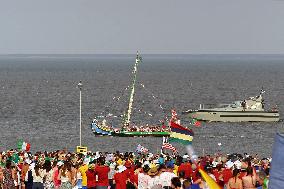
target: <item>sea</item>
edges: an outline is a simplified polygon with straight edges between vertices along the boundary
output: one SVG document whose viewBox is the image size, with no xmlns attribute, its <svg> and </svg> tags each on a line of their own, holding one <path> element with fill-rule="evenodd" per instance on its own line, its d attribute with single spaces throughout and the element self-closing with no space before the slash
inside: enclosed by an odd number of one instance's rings
<svg viewBox="0 0 284 189">
<path fill-rule="evenodd" d="M 153 153 L 161 152 L 162 138 L 148 137 L 108 137 L 95 136 L 92 132 L 90 125 L 93 119 L 105 119 L 110 124 L 117 128 L 121 127 L 122 116 L 128 107 L 130 86 L 133 81 L 133 68 L 135 61 L 136 54 L 117 55 L 0 55 L 0 151 L 16 148 L 19 140 L 31 143 L 31 152 L 64 149 L 74 152 L 80 141 L 80 109 L 78 83 L 82 80 L 82 144 L 92 151 L 115 152 L 135 151 L 139 143 Z M 192 145 L 198 155 L 221 153 L 247 153 L 267 157 L 271 156 L 274 138 L 276 132 L 284 132 L 283 122 L 271 123 L 218 123 L 201 123 L 200 128 L 190 124 L 190 119 L 181 112 L 190 109 L 197 109 L 200 104 L 210 105 L 231 102 L 259 95 L 261 89 L 264 89 L 265 108 L 269 109 L 275 107 L 279 108 L 281 120 L 283 119 L 284 107 L 283 97 L 284 93 L 284 55 L 164 55 L 142 54 L 143 60 L 138 69 L 131 121 L 137 125 L 156 125 L 170 118 L 172 109 L 175 109 L 182 125 L 192 128 L 195 134 Z M 185 147 L 179 144 L 173 144 L 181 154 L 185 153 Z"/>
</svg>

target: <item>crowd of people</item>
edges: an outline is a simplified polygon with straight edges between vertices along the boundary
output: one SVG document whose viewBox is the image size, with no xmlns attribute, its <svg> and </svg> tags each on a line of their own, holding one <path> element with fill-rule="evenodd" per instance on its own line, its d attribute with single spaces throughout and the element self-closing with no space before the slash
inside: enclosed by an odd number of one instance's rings
<svg viewBox="0 0 284 189">
<path fill-rule="evenodd" d="M 88 189 L 168 189 L 208 189 L 209 187 L 206 181 L 200 174 L 199 169 L 204 170 L 221 188 L 228 189 L 265 189 L 268 187 L 269 175 L 269 170 L 271 159 L 254 156 L 236 154 L 224 155 L 219 154 L 200 157 L 193 159 L 188 155 L 169 154 L 163 153 L 159 154 L 130 152 L 121 153 L 118 151 L 114 153 L 90 152 L 84 154 L 78 153 L 68 152 L 64 150 L 60 150 L 53 152 L 37 152 L 33 154 L 29 152 L 13 150 L 0 153 L 0 189 L 73 189 L 77 188 Z"/>
</svg>

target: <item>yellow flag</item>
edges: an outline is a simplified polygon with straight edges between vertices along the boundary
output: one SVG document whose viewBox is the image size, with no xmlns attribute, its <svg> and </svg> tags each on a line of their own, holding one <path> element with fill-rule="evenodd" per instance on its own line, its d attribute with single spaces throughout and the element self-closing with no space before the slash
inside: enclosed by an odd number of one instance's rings
<svg viewBox="0 0 284 189">
<path fill-rule="evenodd" d="M 213 178 L 209 176 L 206 172 L 201 169 L 199 169 L 199 172 L 207 184 L 210 189 L 221 189 L 221 187 L 215 182 Z"/>
</svg>

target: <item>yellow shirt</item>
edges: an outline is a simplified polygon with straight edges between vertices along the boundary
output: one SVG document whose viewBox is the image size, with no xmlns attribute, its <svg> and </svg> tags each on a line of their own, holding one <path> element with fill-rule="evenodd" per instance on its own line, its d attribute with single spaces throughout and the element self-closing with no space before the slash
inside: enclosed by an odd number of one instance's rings
<svg viewBox="0 0 284 189">
<path fill-rule="evenodd" d="M 177 175 L 179 174 L 177 174 L 179 166 L 175 165 L 174 164 L 174 168 L 173 173 Z"/>
<path fill-rule="evenodd" d="M 118 160 L 117 161 L 118 166 L 119 165 L 122 165 L 126 162 L 121 159 L 120 159 Z"/>
<path fill-rule="evenodd" d="M 87 179 L 86 172 L 88 169 L 88 165 L 86 164 L 82 166 L 79 168 L 79 172 L 80 171 L 82 178 L 82 186 L 87 186 Z"/>
</svg>

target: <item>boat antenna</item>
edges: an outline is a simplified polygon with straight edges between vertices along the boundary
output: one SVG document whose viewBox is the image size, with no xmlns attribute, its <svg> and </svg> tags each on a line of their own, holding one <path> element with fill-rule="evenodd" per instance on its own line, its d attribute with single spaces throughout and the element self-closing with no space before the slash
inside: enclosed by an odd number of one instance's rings
<svg viewBox="0 0 284 189">
<path fill-rule="evenodd" d="M 132 75 L 133 73 L 133 76 L 131 88 L 129 100 L 129 103 L 127 112 L 124 124 L 125 127 L 129 126 L 131 114 L 132 114 L 132 109 L 134 97 L 135 90 L 135 86 L 137 77 L 137 71 L 138 65 L 141 61 L 142 63 L 142 58 L 139 54 L 137 50 L 136 60 L 133 70 Z"/>
</svg>

